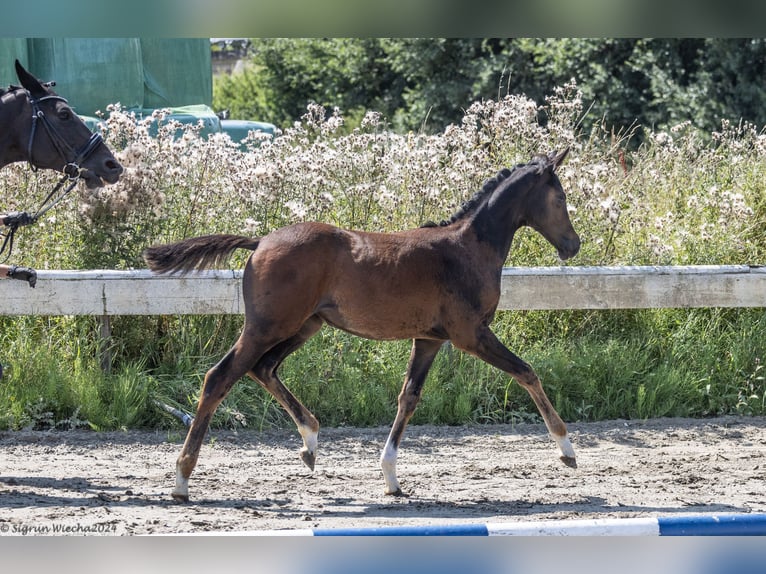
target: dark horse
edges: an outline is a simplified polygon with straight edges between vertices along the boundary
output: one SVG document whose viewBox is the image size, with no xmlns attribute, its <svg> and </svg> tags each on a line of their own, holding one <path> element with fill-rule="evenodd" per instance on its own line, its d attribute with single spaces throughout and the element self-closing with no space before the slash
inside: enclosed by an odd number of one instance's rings
<svg viewBox="0 0 766 574">
<path fill-rule="evenodd" d="M 46 201 L 60 199 L 53 197 L 66 179 L 70 179 L 70 191 L 77 180 L 83 179 L 90 188 L 101 187 L 104 182 L 115 183 L 124 170 L 103 142 L 100 134 L 93 134 L 71 108 L 65 99 L 51 90 L 49 84 L 43 84 L 25 70 L 17 59 L 15 67 L 21 86 L 12 86 L 7 89 L 0 89 L 0 168 L 15 162 L 25 161 L 34 169 L 50 169 L 63 172 L 65 176 Z M 34 223 L 42 209 L 36 213 L 16 212 L 0 215 L 0 225 L 9 228 L 5 239 L 0 245 L 0 255 L 8 248 L 7 258 L 12 248 L 13 234 L 18 227 Z M 34 286 L 36 275 L 35 270 L 25 267 L 0 265 L 0 278 L 7 277 L 29 281 L 30 286 Z"/>
<path fill-rule="evenodd" d="M 527 225 L 539 232 L 556 248 L 562 261 L 577 254 L 581 242 L 568 217 L 565 193 L 555 172 L 568 152 L 535 157 L 530 163 L 503 170 L 490 181 L 449 220 L 397 233 L 372 233 L 344 230 L 321 223 L 301 223 L 279 229 L 259 239 L 225 234 L 186 239 L 174 244 L 151 247 L 143 254 L 151 270 L 161 273 L 185 272 L 218 264 L 238 247 L 253 250 L 244 270 L 245 325 L 238 340 L 226 356 L 207 373 L 194 419 L 177 462 L 174 498 L 188 502 L 188 482 L 213 413 L 235 383 L 246 373 L 270 392 L 292 417 L 304 441 L 300 456 L 308 467 L 314 468 L 319 424 L 316 419 L 281 382 L 276 371 L 284 359 L 307 341 L 324 323 L 372 340 L 414 339 L 395 420 L 380 458 L 387 494 L 402 494 L 396 474 L 397 453 L 402 435 L 417 405 L 426 376 L 438 352 L 445 340 L 509 374 L 529 392 L 559 448 L 563 463 L 576 467 L 574 452 L 564 424 L 547 397 L 534 370 L 500 342 L 489 328 L 499 302 L 501 274 L 516 230 Z"/>
<path fill-rule="evenodd" d="M 51 83 L 43 84 L 33 76 L 16 60 L 15 67 L 21 86 L 11 86 L 7 89 L 0 88 L 0 168 L 16 162 L 25 161 L 34 169 L 50 169 L 63 172 L 64 176 L 45 201 L 46 205 L 35 213 L 19 212 L 0 214 L 0 226 L 7 229 L 0 242 L 0 255 L 5 254 L 5 258 L 0 266 L 0 279 L 9 278 L 27 281 L 30 287 L 35 287 L 37 272 L 32 268 L 5 264 L 13 247 L 13 238 L 17 227 L 34 223 L 41 214 L 52 206 L 71 190 L 79 179 L 83 179 L 89 188 L 101 187 L 104 182 L 115 183 L 124 169 L 103 142 L 100 134 L 93 134 L 68 104 L 67 100 L 50 89 Z M 71 182 L 68 188 L 56 197 L 58 191 L 67 179 Z M 0 379 L 3 370 L 0 364 Z"/>
<path fill-rule="evenodd" d="M 0 168 L 14 162 L 25 161 L 35 168 L 51 169 L 82 178 L 90 188 L 102 186 L 104 182 L 115 183 L 122 172 L 122 167 L 103 142 L 99 134 L 93 134 L 74 112 L 65 99 L 50 89 L 50 84 L 43 84 L 28 72 L 16 60 L 15 69 L 22 87 L 12 86 L 7 89 L 0 89 Z"/>
</svg>

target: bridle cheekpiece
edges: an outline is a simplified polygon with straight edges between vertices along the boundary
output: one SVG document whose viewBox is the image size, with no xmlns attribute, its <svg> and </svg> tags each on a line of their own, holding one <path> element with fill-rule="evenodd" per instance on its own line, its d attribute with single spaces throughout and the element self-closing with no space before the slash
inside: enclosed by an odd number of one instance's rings
<svg viewBox="0 0 766 574">
<path fill-rule="evenodd" d="M 87 142 L 80 149 L 75 149 L 64 139 L 56 128 L 46 116 L 39 104 L 44 101 L 56 100 L 68 103 L 66 99 L 57 95 L 48 95 L 38 98 L 33 98 L 31 94 L 25 90 L 32 109 L 32 124 L 28 146 L 28 162 L 34 172 L 38 169 L 33 162 L 33 147 L 38 125 L 42 125 L 50 140 L 64 162 L 62 170 L 70 180 L 77 180 L 80 176 L 80 163 L 87 159 L 103 141 L 100 133 L 93 133 Z M 50 83 L 44 85 L 49 86 L 54 84 Z"/>
</svg>

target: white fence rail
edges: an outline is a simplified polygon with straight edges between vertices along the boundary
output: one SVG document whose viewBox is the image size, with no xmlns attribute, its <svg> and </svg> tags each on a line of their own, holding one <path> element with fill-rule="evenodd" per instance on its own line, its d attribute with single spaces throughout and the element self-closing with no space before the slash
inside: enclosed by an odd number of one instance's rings
<svg viewBox="0 0 766 574">
<path fill-rule="evenodd" d="M 505 268 L 502 275 L 500 310 L 524 310 L 728 307 L 766 307 L 766 267 L 728 266 L 643 267 L 567 267 Z M 156 276 L 147 270 L 127 271 L 94 270 L 90 271 L 59 271 L 38 271 L 37 287 L 31 290 L 24 281 L 0 280 L 0 315 L 90 315 L 107 317 L 116 315 L 231 314 L 243 313 L 240 283 L 241 271 L 219 270 L 196 273 L 185 276 Z"/>
</svg>

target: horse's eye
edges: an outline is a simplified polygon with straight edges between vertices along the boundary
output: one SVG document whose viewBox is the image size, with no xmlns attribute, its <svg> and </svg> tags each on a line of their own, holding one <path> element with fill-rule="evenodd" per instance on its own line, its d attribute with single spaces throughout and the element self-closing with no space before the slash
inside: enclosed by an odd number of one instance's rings
<svg viewBox="0 0 766 574">
<path fill-rule="evenodd" d="M 66 108 L 63 108 L 58 111 L 58 116 L 60 120 L 66 121 L 70 120 L 72 116 L 72 113 L 70 109 Z"/>
</svg>

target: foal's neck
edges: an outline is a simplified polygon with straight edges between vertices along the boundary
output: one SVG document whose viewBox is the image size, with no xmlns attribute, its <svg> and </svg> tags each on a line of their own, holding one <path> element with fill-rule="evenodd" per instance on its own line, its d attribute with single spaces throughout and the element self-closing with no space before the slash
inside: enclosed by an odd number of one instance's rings
<svg viewBox="0 0 766 574">
<path fill-rule="evenodd" d="M 526 221 L 525 205 L 529 190 L 533 187 L 534 181 L 522 174 L 522 178 L 497 191 L 478 209 L 471 219 L 470 227 L 476 235 L 479 242 L 489 245 L 496 254 L 501 265 L 505 262 L 509 254 L 515 233 Z"/>
</svg>

